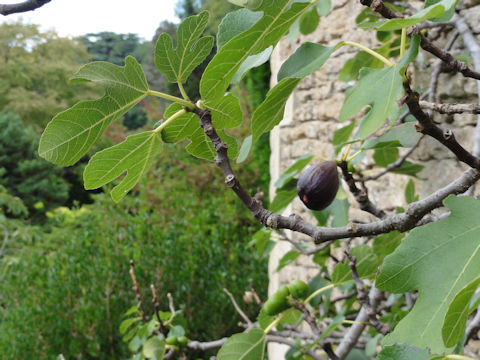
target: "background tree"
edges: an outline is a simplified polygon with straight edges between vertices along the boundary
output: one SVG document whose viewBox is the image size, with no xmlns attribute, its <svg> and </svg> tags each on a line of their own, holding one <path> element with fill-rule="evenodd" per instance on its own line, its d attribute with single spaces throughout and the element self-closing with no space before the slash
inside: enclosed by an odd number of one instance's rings
<svg viewBox="0 0 480 360">
<path fill-rule="evenodd" d="M 69 196 L 69 184 L 61 178 L 62 171 L 39 157 L 36 151 L 38 145 L 39 135 L 31 128 L 25 128 L 19 116 L 8 113 L 0 114 L 0 184 L 6 188 L 10 194 L 21 198 L 31 213 L 37 212 L 34 205 L 40 202 L 45 209 L 49 210 L 65 203 Z"/>
<path fill-rule="evenodd" d="M 61 38 L 52 32 L 41 33 L 36 25 L 26 25 L 18 22 L 0 24 L 0 107 L 4 112 L 10 111 L 20 116 L 26 124 L 41 128 L 57 113 L 66 106 L 71 106 L 84 96 L 91 97 L 98 95 L 98 90 L 92 90 L 91 84 L 78 84 L 73 88 L 70 83 L 71 74 L 77 70 L 81 63 L 88 61 L 89 55 L 83 46 L 76 41 L 65 38 Z"/>
<path fill-rule="evenodd" d="M 135 34 L 118 34 L 111 32 L 101 32 L 99 33 L 89 33 L 82 37 L 82 41 L 85 45 L 89 53 L 93 55 L 92 61 L 107 61 L 118 65 L 122 65 L 126 56 L 131 55 L 135 57 L 142 64 L 147 64 L 150 49 L 152 45 L 150 41 L 143 41 Z M 138 104 L 131 111 L 124 115 L 123 123 L 128 129 L 133 130 L 143 126 L 147 123 L 147 115 L 145 109 L 144 104 Z"/>
</svg>

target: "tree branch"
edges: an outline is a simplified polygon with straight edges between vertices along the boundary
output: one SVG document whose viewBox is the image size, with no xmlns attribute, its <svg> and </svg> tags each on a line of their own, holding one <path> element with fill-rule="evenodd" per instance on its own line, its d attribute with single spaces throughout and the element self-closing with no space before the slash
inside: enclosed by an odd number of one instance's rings
<svg viewBox="0 0 480 360">
<path fill-rule="evenodd" d="M 349 266 L 352 272 L 352 276 L 354 280 L 356 287 L 358 296 L 357 297 L 359 301 L 363 304 L 368 315 L 370 324 L 380 333 L 384 335 L 388 334 L 391 330 L 389 326 L 380 322 L 377 317 L 377 307 L 373 305 L 370 301 L 369 295 L 365 287 L 364 282 L 360 278 L 356 266 L 356 257 L 351 255 L 349 251 L 349 246 L 347 243 L 347 248 L 345 252 L 346 255 L 349 260 Z"/>
<path fill-rule="evenodd" d="M 424 101 L 419 101 L 419 104 L 422 109 L 432 110 L 437 112 L 441 114 L 454 114 L 463 113 L 480 114 L 480 104 L 461 104 L 435 103 Z"/>
<path fill-rule="evenodd" d="M 443 61 L 452 68 L 462 73 L 464 76 L 480 80 L 480 73 L 471 69 L 467 63 L 457 60 L 448 52 L 443 50 L 432 43 L 428 38 L 423 35 L 417 27 L 413 27 L 412 33 L 415 33 L 419 35 L 421 39 L 421 43 L 420 45 L 425 51 L 429 52 Z M 385 6 L 381 0 L 360 0 L 361 4 L 365 6 L 369 6 L 372 10 L 379 13 L 387 19 L 401 18 L 402 14 L 397 13 Z"/>
<path fill-rule="evenodd" d="M 473 169 L 467 170 L 456 180 L 423 199 L 410 204 L 405 212 L 398 214 L 392 214 L 379 221 L 363 224 L 351 223 L 347 226 L 338 228 L 318 227 L 307 222 L 297 215 L 293 214 L 287 217 L 277 214 L 263 208 L 262 204 L 250 197 L 242 187 L 239 181 L 235 176 L 231 167 L 227 152 L 228 146 L 221 141 L 211 122 L 211 113 L 207 110 L 196 109 L 195 113 L 201 118 L 201 125 L 205 132 L 212 142 L 216 150 L 217 154 L 215 161 L 224 174 L 226 183 L 238 196 L 251 212 L 253 216 L 264 225 L 273 229 L 287 229 L 305 234 L 311 237 L 316 244 L 324 243 L 333 240 L 363 236 L 377 235 L 396 230 L 403 232 L 414 228 L 421 219 L 432 210 L 442 206 L 442 201 L 450 194 L 456 195 L 464 192 L 473 184 L 480 179 L 480 171 Z"/>
<path fill-rule="evenodd" d="M 392 10 L 383 4 L 383 1 L 379 0 L 359 0 L 362 5 L 370 7 L 373 11 L 380 13 L 383 16 L 388 19 L 396 18 L 400 18 L 404 16 L 403 15 Z"/>
<path fill-rule="evenodd" d="M 253 325 L 251 321 L 248 317 L 242 310 L 231 293 L 225 288 L 223 288 L 224 293 L 225 292 L 232 302 L 233 305 L 238 314 L 242 317 L 247 324 L 248 327 L 252 327 Z"/>
<path fill-rule="evenodd" d="M 22 2 L 13 4 L 0 4 L 0 14 L 6 16 L 15 13 L 20 13 L 25 12 L 32 11 L 43 6 L 52 0 L 27 0 Z"/>
<path fill-rule="evenodd" d="M 336 350 L 336 354 L 338 358 L 343 360 L 350 352 L 357 342 L 366 326 L 364 323 L 369 320 L 369 316 L 366 305 L 363 305 L 355 320 L 356 323 L 351 326 L 348 330 L 343 339 Z M 369 299 L 371 306 L 376 307 L 381 299 L 383 295 L 381 291 L 372 286 L 369 292 Z"/>
<path fill-rule="evenodd" d="M 421 108 L 419 104 L 419 93 L 411 89 L 408 82 L 404 82 L 404 86 L 406 94 L 404 99 L 412 115 L 418 120 L 419 124 L 417 130 L 424 134 L 431 136 L 440 142 L 455 154 L 458 159 L 473 168 L 480 169 L 480 158 L 474 156 L 470 153 L 457 142 L 452 131 L 448 129 L 444 130 L 437 126 L 428 115 Z"/>
<path fill-rule="evenodd" d="M 359 205 L 360 209 L 364 211 L 368 212 L 380 219 L 386 218 L 386 213 L 382 210 L 376 207 L 376 205 L 371 202 L 366 191 L 358 189 L 355 183 L 355 180 L 352 175 L 348 170 L 348 164 L 346 161 L 342 161 L 339 166 L 341 168 L 344 181 L 346 182 L 348 186 L 350 191 L 354 196 Z"/>
<path fill-rule="evenodd" d="M 133 260 L 130 260 L 130 268 L 129 273 L 132 280 L 133 286 L 132 288 L 134 292 L 138 305 L 138 307 L 141 313 L 144 322 L 148 322 L 150 320 L 144 309 L 141 295 L 139 291 L 139 289 L 137 281 L 135 274 L 135 265 Z"/>
</svg>

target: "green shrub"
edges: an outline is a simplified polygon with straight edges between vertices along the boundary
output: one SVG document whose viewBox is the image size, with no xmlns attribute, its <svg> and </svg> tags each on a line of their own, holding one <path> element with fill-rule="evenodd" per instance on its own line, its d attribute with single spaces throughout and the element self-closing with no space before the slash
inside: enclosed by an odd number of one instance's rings
<svg viewBox="0 0 480 360">
<path fill-rule="evenodd" d="M 95 203 L 76 210 L 60 208 L 50 214 L 52 227 L 35 246 L 27 247 L 14 255 L 1 259 L 3 301 L 0 305 L 4 315 L 0 323 L 0 352 L 9 359 L 34 357 L 38 359 L 52 358 L 61 353 L 67 358 L 95 358 L 104 359 L 119 358 L 127 353 L 119 333 L 119 325 L 126 310 L 136 303 L 128 273 L 129 259 L 136 261 L 136 272 L 147 312 L 152 312 L 149 284 L 156 284 L 163 310 L 168 310 L 167 292 L 172 292 L 177 308 L 183 308 L 188 324 L 188 337 L 202 340 L 228 335 L 237 329 L 232 305 L 221 288 L 228 288 L 238 300 L 248 285 L 248 278 L 252 277 L 260 293 L 264 295 L 260 284 L 265 284 L 267 279 L 266 261 L 255 258 L 254 252 L 245 250 L 249 237 L 256 229 L 249 225 L 248 213 L 236 200 L 233 193 L 227 192 L 216 169 L 203 164 L 180 151 L 166 150 L 165 159 L 155 166 L 156 170 L 141 183 L 141 191 L 115 205 L 106 195 L 96 195 Z"/>
</svg>

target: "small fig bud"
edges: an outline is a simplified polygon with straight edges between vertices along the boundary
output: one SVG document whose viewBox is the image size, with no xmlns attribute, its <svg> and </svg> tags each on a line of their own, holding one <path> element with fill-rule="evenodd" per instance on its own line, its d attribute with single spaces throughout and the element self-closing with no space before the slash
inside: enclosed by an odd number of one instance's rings
<svg viewBox="0 0 480 360">
<path fill-rule="evenodd" d="M 302 202 L 311 210 L 322 210 L 332 203 L 336 196 L 339 186 L 337 167 L 336 163 L 332 161 L 322 162 L 308 167 L 301 175 L 297 184 L 297 192 Z"/>
<path fill-rule="evenodd" d="M 245 291 L 244 296 L 243 294 L 243 299 L 246 304 L 251 304 L 253 301 L 253 293 L 250 291 Z"/>
</svg>

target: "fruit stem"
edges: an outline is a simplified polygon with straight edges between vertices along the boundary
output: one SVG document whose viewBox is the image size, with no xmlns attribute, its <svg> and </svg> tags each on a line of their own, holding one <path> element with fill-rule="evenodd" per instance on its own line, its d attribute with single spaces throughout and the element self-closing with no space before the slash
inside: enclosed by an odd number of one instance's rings
<svg viewBox="0 0 480 360">
<path fill-rule="evenodd" d="M 265 334 L 267 334 L 282 320 L 286 313 L 286 310 L 280 314 L 274 321 L 265 328 L 264 333 Z"/>
<path fill-rule="evenodd" d="M 312 299 L 321 293 L 334 287 L 334 284 L 329 284 L 331 285 L 328 285 L 319 289 L 318 289 L 314 292 L 306 299 L 303 302 L 304 305 L 308 304 Z"/>
<path fill-rule="evenodd" d="M 363 150 L 360 150 L 358 151 L 348 158 L 344 160 L 347 162 L 350 162 L 351 161 L 356 157 L 361 154 Z"/>
<path fill-rule="evenodd" d="M 346 161 L 347 158 L 350 152 L 352 145 L 352 143 L 348 144 L 348 146 L 342 157 L 342 161 Z"/>
</svg>

